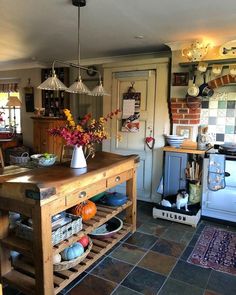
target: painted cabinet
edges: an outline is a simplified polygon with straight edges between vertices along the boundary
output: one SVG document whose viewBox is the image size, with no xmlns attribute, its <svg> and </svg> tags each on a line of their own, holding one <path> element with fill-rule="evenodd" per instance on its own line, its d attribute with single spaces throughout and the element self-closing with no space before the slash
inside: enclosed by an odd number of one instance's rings
<svg viewBox="0 0 236 295">
<path fill-rule="evenodd" d="M 185 169 L 187 165 L 188 154 L 186 153 L 169 152 L 165 152 L 164 167 L 164 197 L 167 196 L 172 195 L 176 195 L 179 189 L 185 189 L 186 187 Z"/>
</svg>

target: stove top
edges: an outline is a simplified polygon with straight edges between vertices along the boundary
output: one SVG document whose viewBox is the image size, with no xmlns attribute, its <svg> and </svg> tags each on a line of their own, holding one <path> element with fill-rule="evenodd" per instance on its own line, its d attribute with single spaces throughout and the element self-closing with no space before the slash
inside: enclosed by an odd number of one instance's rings
<svg viewBox="0 0 236 295">
<path fill-rule="evenodd" d="M 236 160 L 236 151 L 235 147 L 236 147 L 234 144 L 230 145 L 230 144 L 225 145 L 221 145 L 215 144 L 213 148 L 211 148 L 206 152 L 206 156 L 209 157 L 210 154 L 224 154 L 226 158 L 227 159 L 231 159 Z"/>
</svg>

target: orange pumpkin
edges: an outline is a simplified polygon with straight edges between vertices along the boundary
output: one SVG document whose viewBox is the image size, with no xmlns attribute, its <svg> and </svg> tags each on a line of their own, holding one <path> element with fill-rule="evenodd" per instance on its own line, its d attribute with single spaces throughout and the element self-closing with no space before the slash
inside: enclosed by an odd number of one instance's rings
<svg viewBox="0 0 236 295">
<path fill-rule="evenodd" d="M 71 209 L 71 213 L 75 215 L 80 215 L 84 221 L 88 220 L 94 217 L 97 211 L 97 209 L 96 204 L 89 200 L 82 202 Z"/>
</svg>

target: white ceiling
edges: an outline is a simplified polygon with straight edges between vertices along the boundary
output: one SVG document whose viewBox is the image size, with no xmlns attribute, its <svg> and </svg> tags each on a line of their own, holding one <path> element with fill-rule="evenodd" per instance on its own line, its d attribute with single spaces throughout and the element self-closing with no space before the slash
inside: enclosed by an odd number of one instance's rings
<svg viewBox="0 0 236 295">
<path fill-rule="evenodd" d="M 217 41 L 222 40 L 226 41 L 236 39 L 235 25 L 236 17 L 236 6 L 234 0 L 158 0 L 87 0 L 87 6 L 81 9 L 81 34 L 80 38 L 82 58 L 92 58 L 114 56 L 126 54 L 154 52 L 168 49 L 163 44 L 177 41 L 201 39 L 206 37 Z M 77 43 L 77 8 L 71 4 L 71 0 L 1 0 L 0 35 L 0 69 L 7 64 L 17 62 L 31 62 L 35 60 L 39 62 L 48 62 L 54 59 L 71 60 L 76 59 Z M 135 39 L 135 35 L 143 35 L 144 39 Z"/>
</svg>

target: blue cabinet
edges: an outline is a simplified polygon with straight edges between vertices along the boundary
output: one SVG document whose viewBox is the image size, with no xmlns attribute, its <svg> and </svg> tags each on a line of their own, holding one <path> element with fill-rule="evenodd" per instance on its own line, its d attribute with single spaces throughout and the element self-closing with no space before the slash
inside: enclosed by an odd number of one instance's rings
<svg viewBox="0 0 236 295">
<path fill-rule="evenodd" d="M 178 190 L 181 189 L 186 189 L 185 169 L 187 165 L 188 154 L 187 153 L 165 152 L 164 167 L 164 197 L 169 195 L 173 195 L 177 194 Z"/>
</svg>

